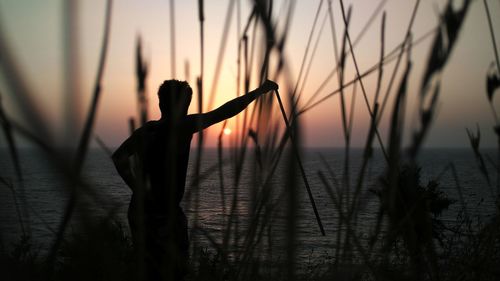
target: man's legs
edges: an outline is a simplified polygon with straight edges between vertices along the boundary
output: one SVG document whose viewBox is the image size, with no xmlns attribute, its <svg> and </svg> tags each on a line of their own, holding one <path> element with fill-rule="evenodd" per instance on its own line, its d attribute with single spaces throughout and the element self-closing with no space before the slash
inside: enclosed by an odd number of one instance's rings
<svg viewBox="0 0 500 281">
<path fill-rule="evenodd" d="M 188 270 L 189 245 L 187 223 L 186 217 L 182 210 L 172 217 L 162 216 L 157 216 L 153 219 L 148 219 L 146 226 L 146 264 L 148 280 L 183 280 Z"/>
</svg>

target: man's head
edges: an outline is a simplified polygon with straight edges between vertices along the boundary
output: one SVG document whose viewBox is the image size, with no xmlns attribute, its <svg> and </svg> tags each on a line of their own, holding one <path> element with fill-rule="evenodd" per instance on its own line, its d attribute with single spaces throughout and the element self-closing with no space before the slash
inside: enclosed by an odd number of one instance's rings
<svg viewBox="0 0 500 281">
<path fill-rule="evenodd" d="M 187 112 L 191 101 L 192 93 L 192 89 L 186 81 L 170 80 L 165 80 L 158 90 L 159 106 L 163 118 L 167 117 L 174 118 L 187 115 Z"/>
</svg>

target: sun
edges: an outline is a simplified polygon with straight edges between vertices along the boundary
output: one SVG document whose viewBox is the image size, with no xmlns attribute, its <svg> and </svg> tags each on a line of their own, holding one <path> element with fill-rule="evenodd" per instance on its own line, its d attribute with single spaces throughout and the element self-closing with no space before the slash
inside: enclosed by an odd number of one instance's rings
<svg viewBox="0 0 500 281">
<path fill-rule="evenodd" d="M 231 129 L 227 128 L 226 127 L 223 131 L 224 134 L 226 135 L 230 135 L 232 133 Z"/>
</svg>

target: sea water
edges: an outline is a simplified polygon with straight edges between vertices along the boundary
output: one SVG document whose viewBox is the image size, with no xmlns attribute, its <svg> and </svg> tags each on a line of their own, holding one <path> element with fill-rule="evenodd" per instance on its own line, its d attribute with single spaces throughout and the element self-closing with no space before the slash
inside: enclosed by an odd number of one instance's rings
<svg viewBox="0 0 500 281">
<path fill-rule="evenodd" d="M 345 149 L 327 148 L 302 150 L 302 155 L 305 171 L 326 235 L 321 234 L 303 183 L 303 179 L 298 170 L 294 176 L 296 184 L 291 186 L 285 173 L 292 156 L 285 154 L 270 182 L 271 189 L 267 208 L 273 209 L 273 216 L 267 223 L 273 227 L 272 237 L 279 245 L 286 233 L 286 215 L 287 191 L 296 190 L 297 198 L 296 222 L 298 255 L 306 259 L 314 251 L 315 255 L 332 254 L 336 246 L 335 235 L 338 229 L 339 216 L 336 205 L 328 194 L 320 177 L 320 171 L 333 184 L 334 180 L 347 182 L 353 191 L 358 179 L 363 154 L 361 149 L 352 149 L 349 155 L 349 178 L 345 177 Z M 197 185 L 194 181 L 196 150 L 192 150 L 186 183 L 186 195 L 182 205 L 188 217 L 190 229 L 201 230 L 190 232 L 191 240 L 204 247 L 213 248 L 213 243 L 220 243 L 230 220 L 239 225 L 240 244 L 248 232 L 253 216 L 255 198 L 261 198 L 264 190 L 254 187 L 261 186 L 253 175 L 258 174 L 264 178 L 271 168 L 259 166 L 254 150 L 248 149 L 237 188 L 235 184 L 234 158 L 229 149 L 223 151 L 222 176 L 219 171 L 217 150 L 208 148 L 203 151 L 201 166 L 202 179 Z M 18 180 L 8 150 L 0 150 L 0 228 L 2 241 L 7 244 L 18 240 L 21 232 L 19 213 L 25 211 L 28 215 L 28 226 L 34 242 L 42 251 L 52 244 L 65 212 L 72 189 L 60 168 L 42 152 L 32 148 L 19 149 L 20 164 L 23 178 L 22 185 Z M 465 204 L 469 214 L 487 220 L 495 211 L 494 201 L 496 174 L 494 170 L 489 169 L 493 187 L 488 185 L 471 149 L 426 149 L 419 154 L 418 163 L 421 168 L 421 184 L 426 185 L 428 181 L 439 177 L 439 190 L 456 202 L 440 216 L 443 221 L 452 223 L 457 217 L 459 211 Z M 127 227 L 126 216 L 131 193 L 116 171 L 108 153 L 98 148 L 93 148 L 87 153 L 82 173 L 87 185 L 76 188 L 77 204 L 68 229 L 74 229 L 82 219 L 114 217 Z M 366 170 L 357 215 L 356 231 L 361 239 L 367 239 L 377 221 L 378 199 L 372 191 L 380 187 L 380 180 L 387 165 L 380 151 L 376 151 Z M 485 150 L 486 161 L 496 158 L 496 150 Z M 235 206 L 234 216 L 229 216 L 235 193 L 238 202 Z M 224 183 L 221 190 L 221 175 Z M 456 170 L 456 178 L 451 167 Z"/>
</svg>

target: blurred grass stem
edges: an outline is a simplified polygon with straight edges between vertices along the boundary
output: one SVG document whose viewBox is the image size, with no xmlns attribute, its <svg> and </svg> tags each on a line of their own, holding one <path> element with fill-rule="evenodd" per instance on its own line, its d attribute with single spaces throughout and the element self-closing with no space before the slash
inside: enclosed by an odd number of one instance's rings
<svg viewBox="0 0 500 281">
<path fill-rule="evenodd" d="M 294 140 L 292 133 L 290 130 L 290 125 L 282 102 L 278 91 L 276 90 L 275 92 L 286 127 L 289 132 L 290 141 L 291 141 L 293 150 L 298 163 L 301 174 L 308 194 L 309 199 L 313 208 L 314 213 L 319 227 L 322 235 L 325 236 L 325 232 L 314 200 L 304 168 L 301 160 L 299 151 L 297 145 Z"/>
</svg>

